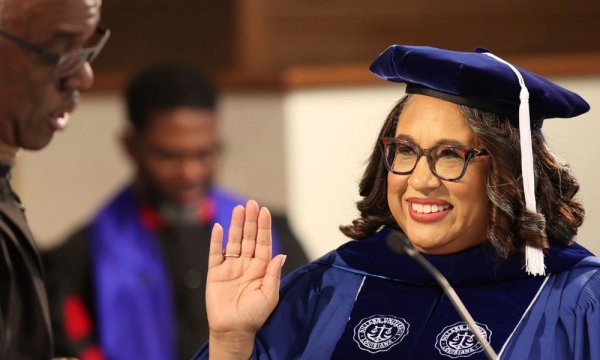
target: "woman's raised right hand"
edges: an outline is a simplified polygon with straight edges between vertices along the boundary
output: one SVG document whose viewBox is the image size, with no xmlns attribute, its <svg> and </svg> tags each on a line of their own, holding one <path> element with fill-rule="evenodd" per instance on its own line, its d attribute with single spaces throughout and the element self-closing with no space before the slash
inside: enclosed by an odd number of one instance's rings
<svg viewBox="0 0 600 360">
<path fill-rule="evenodd" d="M 240 205 L 233 210 L 228 239 L 224 252 L 222 248 L 223 230 L 219 224 L 215 224 L 212 231 L 210 246 L 206 292 L 206 306 L 210 330 L 209 349 L 211 359 L 249 359 L 254 345 L 254 336 L 275 308 L 279 299 L 279 287 L 282 267 L 286 255 L 279 255 L 272 259 L 271 216 L 267 208 L 260 208 L 255 201 L 251 200 L 246 203 L 246 208 Z"/>
</svg>

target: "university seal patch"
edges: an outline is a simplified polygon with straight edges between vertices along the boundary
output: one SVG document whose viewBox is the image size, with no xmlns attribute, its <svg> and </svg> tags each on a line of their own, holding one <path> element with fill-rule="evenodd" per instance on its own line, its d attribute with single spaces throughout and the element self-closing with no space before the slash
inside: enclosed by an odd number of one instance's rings
<svg viewBox="0 0 600 360">
<path fill-rule="evenodd" d="M 435 346 L 437 348 L 441 355 L 453 358 L 468 357 L 476 353 L 483 351 L 483 346 L 478 342 L 473 333 L 465 322 L 458 322 L 458 323 L 445 327 L 437 336 Z M 476 323 L 480 332 L 487 341 L 490 342 L 492 333 L 488 327 L 484 324 Z"/>
<path fill-rule="evenodd" d="M 408 334 L 409 328 L 409 324 L 406 320 L 390 315 L 374 315 L 363 319 L 355 326 L 353 339 L 358 345 L 360 349 L 373 353 L 382 352 L 387 351 L 397 344 Z"/>
</svg>

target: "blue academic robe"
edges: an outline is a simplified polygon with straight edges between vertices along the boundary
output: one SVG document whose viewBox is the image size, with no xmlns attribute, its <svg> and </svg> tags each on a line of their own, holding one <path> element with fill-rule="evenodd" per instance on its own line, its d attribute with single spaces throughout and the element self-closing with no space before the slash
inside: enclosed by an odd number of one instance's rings
<svg viewBox="0 0 600 360">
<path fill-rule="evenodd" d="M 177 351 L 173 292 L 165 259 L 159 243 L 154 234 L 143 225 L 139 217 L 139 204 L 133 193 L 132 186 L 127 186 L 119 192 L 115 198 L 110 200 L 96 216 L 90 226 L 91 236 L 92 271 L 94 279 L 95 304 L 98 321 L 99 342 L 106 358 L 111 360 L 124 359 L 163 360 L 178 358 Z M 225 229 L 229 226 L 232 211 L 235 206 L 246 201 L 213 185 L 206 196 L 214 202 L 214 217 L 209 221 L 220 223 Z M 273 236 L 273 251 L 275 255 L 280 252 L 280 243 L 274 231 Z M 225 232 L 224 243 L 227 237 Z"/>
<path fill-rule="evenodd" d="M 390 230 L 384 229 L 369 239 L 352 241 L 286 277 L 282 282 L 279 305 L 256 336 L 253 359 L 486 359 L 481 347 L 473 338 L 472 334 L 431 277 L 413 260 L 390 249 L 384 239 Z M 517 255 L 498 263 L 490 246 L 479 246 L 456 254 L 426 257 L 449 281 L 473 316 L 481 331 L 502 359 L 600 359 L 600 260 L 578 244 L 567 247 L 552 246 L 546 257 L 548 277 L 533 277 L 526 274 L 521 261 Z M 194 359 L 208 359 L 208 345 L 204 345 Z"/>
</svg>

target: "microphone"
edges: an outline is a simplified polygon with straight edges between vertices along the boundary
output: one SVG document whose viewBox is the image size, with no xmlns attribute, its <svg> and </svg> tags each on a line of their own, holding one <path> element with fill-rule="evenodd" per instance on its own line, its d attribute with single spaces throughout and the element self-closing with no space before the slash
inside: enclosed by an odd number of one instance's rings
<svg viewBox="0 0 600 360">
<path fill-rule="evenodd" d="M 393 228 L 386 238 L 387 245 L 395 252 L 405 254 L 414 260 L 424 268 L 435 280 L 443 290 L 446 295 L 450 300 L 452 304 L 461 317 L 467 324 L 479 343 L 483 346 L 484 353 L 489 360 L 498 360 L 498 356 L 492 348 L 488 341 L 481 334 L 477 325 L 469 312 L 445 277 L 426 259 L 416 250 L 405 234 Z"/>
</svg>

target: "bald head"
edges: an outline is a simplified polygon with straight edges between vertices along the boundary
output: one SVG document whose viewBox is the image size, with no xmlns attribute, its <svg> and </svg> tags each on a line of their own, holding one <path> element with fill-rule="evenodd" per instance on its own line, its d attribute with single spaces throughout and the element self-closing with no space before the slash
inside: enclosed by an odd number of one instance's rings
<svg viewBox="0 0 600 360">
<path fill-rule="evenodd" d="M 25 22 L 30 21 L 29 13 L 28 8 L 31 8 L 32 3 L 37 3 L 37 0 L 32 1 L 6 0 L 0 0 L 0 28 L 8 32 L 12 27 Z"/>
<path fill-rule="evenodd" d="M 74 71 L 61 77 L 57 76 L 58 60 L 64 55 L 88 46 L 87 42 L 95 36 L 100 17 L 101 0 L 0 0 L 0 29 L 6 33 L 0 37 L 0 141 L 6 145 L 34 150 L 39 149 L 47 145 L 57 130 L 62 130 L 70 112 L 76 107 L 80 92 L 88 88 L 93 83 L 93 75 L 89 64 L 85 63 Z M 40 52 L 53 54 L 49 57 L 40 56 Z M 39 49 L 33 52 L 32 47 Z"/>
</svg>

